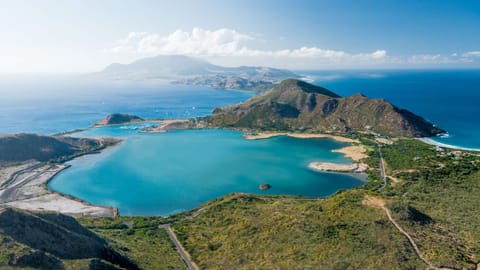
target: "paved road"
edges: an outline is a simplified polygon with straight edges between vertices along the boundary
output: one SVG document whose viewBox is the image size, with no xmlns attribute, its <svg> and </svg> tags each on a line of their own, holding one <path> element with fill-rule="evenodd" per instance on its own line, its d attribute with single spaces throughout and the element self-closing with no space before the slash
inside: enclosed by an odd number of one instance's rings
<svg viewBox="0 0 480 270">
<path fill-rule="evenodd" d="M 377 145 L 377 148 L 379 160 L 379 165 L 382 181 L 382 185 L 375 191 L 380 191 L 384 188 L 385 188 L 387 183 L 386 179 L 386 175 L 385 170 L 383 157 L 382 156 L 381 147 L 378 143 Z"/>
<path fill-rule="evenodd" d="M 185 263 L 188 269 L 191 270 L 197 270 L 199 269 L 197 265 L 191 260 L 189 255 L 184 249 L 180 242 L 178 240 L 175 234 L 171 228 L 170 224 L 164 224 L 159 226 L 164 229 L 168 235 L 170 239 L 174 244 L 176 248 L 177 251 Z"/>
</svg>

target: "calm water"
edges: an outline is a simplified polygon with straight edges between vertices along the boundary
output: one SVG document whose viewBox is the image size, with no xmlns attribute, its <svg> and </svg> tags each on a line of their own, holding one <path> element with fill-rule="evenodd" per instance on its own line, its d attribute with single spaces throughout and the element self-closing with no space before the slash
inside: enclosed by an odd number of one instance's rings
<svg viewBox="0 0 480 270">
<path fill-rule="evenodd" d="M 426 118 L 447 131 L 451 135 L 447 138 L 434 138 L 439 142 L 452 145 L 480 149 L 480 70 L 460 70 L 450 71 L 441 70 L 437 71 L 346 71 L 324 72 L 304 72 L 312 77 L 316 84 L 326 87 L 343 96 L 349 95 L 360 92 L 370 97 L 380 97 L 388 100 L 396 105 L 407 109 Z"/>
<path fill-rule="evenodd" d="M 298 139 L 287 137 L 251 141 L 243 139 L 240 132 L 224 130 L 201 130 L 179 131 L 157 134 L 144 134 L 120 127 L 110 127 L 94 130 L 95 136 L 100 136 L 103 130 L 109 135 L 125 136 L 126 140 L 121 146 L 97 155 L 88 156 L 72 161 L 72 167 L 62 172 L 49 183 L 50 188 L 98 204 L 118 207 L 122 215 L 165 215 L 193 208 L 207 201 L 232 192 L 240 192 L 313 196 L 326 196 L 340 189 L 352 188 L 364 183 L 358 179 L 347 175 L 315 172 L 308 169 L 307 164 L 312 161 L 349 162 L 342 155 L 330 152 L 334 148 L 341 148 L 344 144 L 328 139 Z M 262 183 L 269 183 L 273 187 L 267 191 L 260 191 L 258 187 Z"/>
<path fill-rule="evenodd" d="M 41 77 L 37 78 L 29 77 L 0 77 L 0 134 L 23 132 L 30 132 L 46 134 L 52 134 L 87 127 L 106 116 L 117 112 L 133 114 L 146 118 L 186 118 L 209 115 L 216 107 L 242 102 L 254 94 L 245 91 L 217 90 L 207 87 L 170 85 L 166 84 L 138 82 L 130 83 L 112 83 L 93 81 L 84 81 L 77 78 L 53 77 Z"/>
</svg>

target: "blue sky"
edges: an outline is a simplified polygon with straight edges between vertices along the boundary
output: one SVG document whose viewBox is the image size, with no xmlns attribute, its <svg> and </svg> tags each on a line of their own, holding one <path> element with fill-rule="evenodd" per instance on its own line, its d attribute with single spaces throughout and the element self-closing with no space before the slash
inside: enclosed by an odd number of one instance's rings
<svg viewBox="0 0 480 270">
<path fill-rule="evenodd" d="M 206 0 L 146 1 L 80 0 L 46 1 L 0 0 L 0 73 L 43 72 L 85 72 L 98 70 L 112 62 L 127 63 L 136 59 L 161 54 L 184 54 L 204 58 L 217 64 L 230 65 L 264 65 L 297 69 L 399 68 L 480 68 L 480 1 L 457 0 L 389 1 L 350 0 L 322 1 L 224 0 L 220 1 Z"/>
</svg>

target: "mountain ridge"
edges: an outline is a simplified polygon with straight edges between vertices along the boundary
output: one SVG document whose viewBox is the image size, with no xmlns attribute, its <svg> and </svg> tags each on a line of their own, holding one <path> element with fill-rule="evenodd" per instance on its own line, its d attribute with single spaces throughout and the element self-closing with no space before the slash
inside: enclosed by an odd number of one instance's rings
<svg viewBox="0 0 480 270">
<path fill-rule="evenodd" d="M 267 130 L 304 131 L 327 133 L 337 133 L 342 134 L 354 132 L 369 132 L 398 137 L 429 137 L 445 132 L 423 118 L 409 111 L 395 106 L 384 99 L 377 99 L 369 98 L 360 93 L 346 97 L 342 97 L 325 88 L 295 79 L 289 79 L 283 81 L 272 89 L 261 95 L 252 98 L 243 103 L 215 109 L 212 115 L 204 119 L 215 126 Z"/>
<path fill-rule="evenodd" d="M 112 63 L 101 71 L 88 75 L 94 78 L 112 80 L 132 80 L 136 81 L 151 80 L 165 80 L 175 84 L 196 85 L 206 85 L 220 89 L 232 89 L 262 91 L 267 90 L 277 83 L 288 78 L 300 78 L 300 75 L 288 70 L 268 67 L 256 66 L 225 67 L 213 64 L 203 59 L 191 57 L 183 55 L 161 55 L 157 56 L 140 59 L 128 64 Z"/>
</svg>

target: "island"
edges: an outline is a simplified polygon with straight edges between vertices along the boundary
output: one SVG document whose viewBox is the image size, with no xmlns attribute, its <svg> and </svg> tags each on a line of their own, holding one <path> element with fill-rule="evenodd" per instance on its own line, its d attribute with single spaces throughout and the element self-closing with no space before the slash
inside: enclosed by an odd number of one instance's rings
<svg viewBox="0 0 480 270">
<path fill-rule="evenodd" d="M 217 89 L 230 89 L 245 90 L 259 92 L 263 92 L 270 89 L 274 85 L 287 78 L 301 78 L 302 76 L 291 71 L 287 70 L 268 67 L 251 66 L 227 67 L 212 64 L 202 59 L 183 55 L 159 55 L 159 56 L 144 58 L 133 62 L 129 64 L 120 64 L 116 63 L 108 66 L 101 71 L 86 76 L 97 79 L 108 80 L 164 81 L 174 84 L 208 86 Z"/>
<path fill-rule="evenodd" d="M 123 114 L 119 113 L 115 113 L 107 116 L 94 124 L 94 127 L 110 126 L 113 125 L 128 124 L 137 123 L 145 121 L 145 119 L 135 115 Z"/>
</svg>

